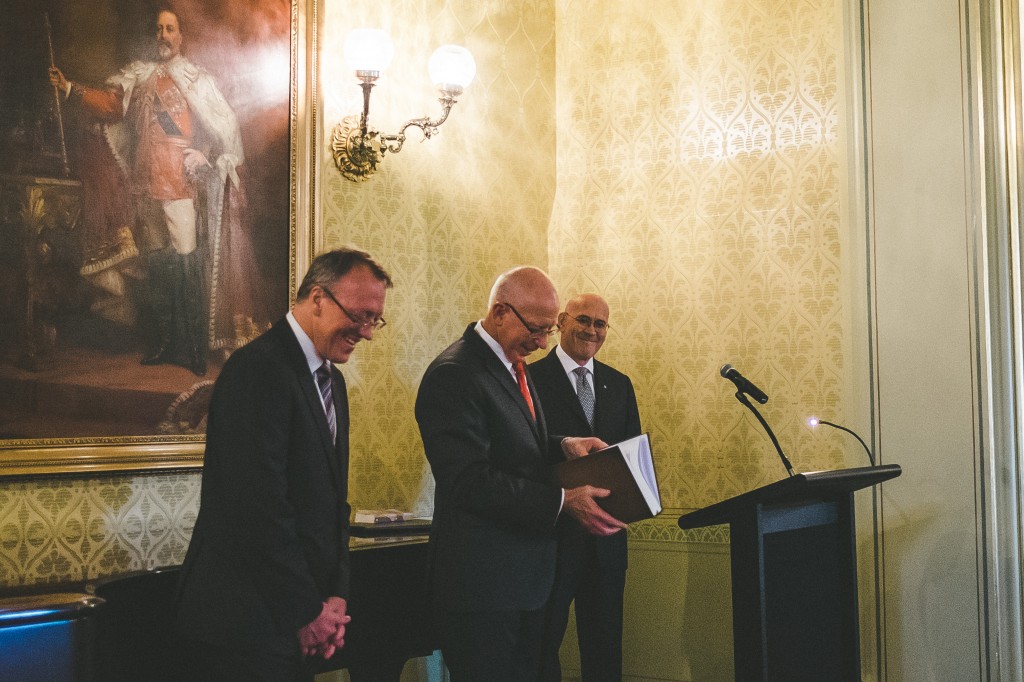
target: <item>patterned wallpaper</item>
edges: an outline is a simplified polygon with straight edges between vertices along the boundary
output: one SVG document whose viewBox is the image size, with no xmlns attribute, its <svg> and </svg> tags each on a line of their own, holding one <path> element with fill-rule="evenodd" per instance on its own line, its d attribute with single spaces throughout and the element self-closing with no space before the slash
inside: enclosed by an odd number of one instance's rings
<svg viewBox="0 0 1024 682">
<path fill-rule="evenodd" d="M 389 29 L 397 47 L 394 61 L 373 92 L 370 125 L 395 132 L 406 119 L 440 112 L 424 67 L 432 48 L 447 41 L 465 44 L 475 55 L 479 72 L 437 137 L 422 143 L 414 128 L 401 154 L 387 156 L 378 175 L 359 185 L 340 178 L 325 146 L 319 172 L 323 180 L 320 226 L 325 248 L 351 242 L 376 254 L 395 276 L 386 311 L 389 324 L 344 367 L 353 411 L 351 486 L 353 506 L 399 505 L 429 511 L 433 492 L 411 408 L 420 376 L 431 359 L 482 314 L 494 275 L 521 262 L 548 267 L 565 297 L 587 289 L 603 293 L 611 303 L 613 328 L 602 357 L 634 377 L 645 427 L 651 431 L 666 508 L 700 507 L 784 475 L 767 438 L 717 371 L 731 361 L 773 398 L 762 409 L 798 471 L 839 466 L 840 442 L 804 431 L 802 418 L 811 412 L 842 421 L 849 330 L 844 265 L 840 110 L 839 0 L 690 0 L 686 2 L 562 0 L 328 0 L 321 5 L 324 137 L 339 118 L 360 108 L 362 94 L 344 68 L 340 45 L 350 27 L 376 25 Z M 0 482 L 0 585 L 82 579 L 181 561 L 198 504 L 198 474 L 161 474 L 149 476 Z M 634 529 L 642 538 L 679 540 L 685 534 L 662 521 Z M 690 531 L 688 540 L 724 542 Z"/>
<path fill-rule="evenodd" d="M 434 48 L 445 43 L 465 44 L 477 61 L 477 75 L 435 137 L 423 142 L 419 130 L 411 127 L 402 152 L 385 157 L 381 171 L 362 184 L 343 179 L 326 153 L 320 171 L 324 180 L 323 227 L 325 245 L 356 244 L 378 256 L 396 280 L 385 307 L 388 325 L 342 369 L 349 383 L 353 420 L 350 487 L 353 506 L 403 505 L 430 511 L 433 489 L 412 409 L 421 375 L 431 360 L 485 312 L 490 287 L 497 274 L 517 264 L 547 265 L 547 232 L 555 188 L 555 13 L 550 0 L 509 2 L 470 0 L 368 0 L 327 4 L 324 21 L 324 115 L 327 125 L 361 108 L 361 90 L 344 68 L 340 48 L 349 29 L 363 25 L 387 28 L 397 48 L 393 62 L 373 90 L 370 124 L 385 132 L 396 132 L 407 119 L 441 112 L 426 71 L 426 62 Z"/>
<path fill-rule="evenodd" d="M 840 2 L 829 0 L 720 0 L 604 2 L 557 0 L 558 188 L 549 234 L 550 269 L 565 297 L 584 291 L 599 291 L 610 301 L 612 330 L 602 352 L 604 359 L 633 377 L 645 427 L 650 430 L 665 507 L 700 507 L 785 476 L 785 469 L 754 416 L 735 400 L 732 385 L 718 375 L 720 366 L 731 362 L 772 398 L 760 408 L 798 472 L 839 466 L 840 452 L 807 430 L 802 420 L 815 413 L 842 419 L 843 338 L 847 316 L 842 299 L 840 237 L 842 184 L 838 61 L 842 58 Z"/>
<path fill-rule="evenodd" d="M 43 486 L 32 479 L 0 482 L 0 586 L 14 587 L 39 583 L 77 582 L 130 571 L 177 564 L 183 560 L 198 506 L 199 480 L 195 474 L 164 474 L 149 476 L 49 480 Z"/>
</svg>

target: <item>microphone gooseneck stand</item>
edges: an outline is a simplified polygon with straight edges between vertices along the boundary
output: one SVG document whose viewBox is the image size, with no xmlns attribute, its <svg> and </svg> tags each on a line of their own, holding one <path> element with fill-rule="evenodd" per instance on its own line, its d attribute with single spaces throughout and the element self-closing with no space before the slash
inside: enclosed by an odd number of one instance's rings
<svg viewBox="0 0 1024 682">
<path fill-rule="evenodd" d="M 776 450 L 790 477 L 794 476 L 794 472 L 791 464 L 782 449 L 773 431 L 757 409 L 750 402 L 742 391 L 737 391 L 735 395 L 738 401 L 749 409 L 755 416 L 767 433 Z"/>
<path fill-rule="evenodd" d="M 872 467 L 877 466 L 873 455 L 863 439 L 854 431 L 846 427 L 829 421 L 819 419 L 816 421 L 820 424 L 824 424 L 846 432 L 854 436 L 863 447 L 867 455 Z"/>
</svg>

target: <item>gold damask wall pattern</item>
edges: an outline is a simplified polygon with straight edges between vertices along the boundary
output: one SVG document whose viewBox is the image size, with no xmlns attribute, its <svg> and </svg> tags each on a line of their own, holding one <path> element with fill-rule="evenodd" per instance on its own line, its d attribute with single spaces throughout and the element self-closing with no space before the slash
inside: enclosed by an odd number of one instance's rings
<svg viewBox="0 0 1024 682">
<path fill-rule="evenodd" d="M 804 418 L 814 413 L 842 419 L 845 319 L 841 274 L 842 192 L 839 63 L 842 56 L 839 3 L 831 0 L 722 0 L 602 2 L 557 0 L 558 190 L 549 233 L 550 268 L 565 297 L 588 289 L 603 293 L 610 302 L 613 328 L 602 354 L 635 380 L 644 426 L 651 431 L 664 503 L 668 507 L 700 507 L 785 476 L 785 470 L 757 422 L 733 397 L 734 389 L 717 372 L 725 362 L 733 363 L 772 397 L 761 409 L 798 471 L 843 466 L 839 447 L 805 429 Z"/>
<path fill-rule="evenodd" d="M 547 233 L 555 187 L 554 5 L 550 0 L 507 2 L 472 0 L 361 0 L 326 5 L 324 47 L 324 116 L 327 130 L 343 116 L 361 108 L 361 91 L 344 69 L 340 46 L 351 27 L 380 26 L 389 31 L 396 46 L 395 58 L 374 89 L 369 122 L 385 132 L 394 132 L 409 117 L 439 114 L 440 107 L 426 73 L 426 62 L 435 47 L 445 43 L 463 44 L 474 54 L 478 72 L 436 137 L 421 143 L 419 132 L 412 128 L 401 154 L 386 156 L 377 175 L 359 185 L 342 179 L 327 152 L 322 158 L 324 248 L 351 243 L 373 252 L 392 273 L 396 287 L 389 293 L 385 315 L 389 324 L 342 369 L 349 384 L 353 427 L 350 487 L 353 506 L 403 505 L 430 512 L 433 491 L 412 409 L 421 375 L 431 360 L 485 312 L 490 286 L 498 273 L 520 263 L 547 266 Z"/>
<path fill-rule="evenodd" d="M 512 2 L 466 0 L 329 0 L 321 3 L 322 125 L 325 139 L 341 116 L 361 109 L 361 92 L 345 69 L 340 51 L 345 34 L 355 26 L 379 26 L 388 30 L 397 45 L 395 59 L 373 93 L 371 125 L 392 133 L 408 118 L 437 114 L 440 108 L 426 72 L 426 62 L 435 46 L 449 42 L 465 44 L 474 54 L 479 72 L 437 137 L 421 144 L 414 129 L 401 154 L 387 157 L 381 170 L 365 184 L 352 184 L 339 177 L 325 143 L 318 171 L 323 182 L 319 221 L 324 248 L 355 243 L 380 258 L 396 280 L 385 310 L 389 325 L 342 366 L 349 388 L 353 424 L 350 487 L 353 506 L 397 505 L 430 511 L 433 491 L 412 411 L 418 381 L 430 360 L 484 312 L 490 285 L 497 273 L 520 263 L 547 265 L 547 230 L 555 188 L 554 4 L 549 0 Z M 109 479 L 0 483 L 0 585 L 76 580 L 181 561 L 198 507 L 200 477 L 191 474 L 173 477 L 170 487 L 164 475 Z"/>
<path fill-rule="evenodd" d="M 427 363 L 481 314 L 494 275 L 519 262 L 548 266 L 564 297 L 587 289 L 602 292 L 611 302 L 613 329 L 602 355 L 634 378 L 645 426 L 652 432 L 667 517 L 630 529 L 638 540 L 719 544 L 728 540 L 721 528 L 682 533 L 669 519 L 682 508 L 699 507 L 784 475 L 771 445 L 717 370 L 731 361 L 771 395 L 763 410 L 799 471 L 860 464 L 842 461 L 842 441 L 803 430 L 805 414 L 843 418 L 849 318 L 843 281 L 842 200 L 839 7 L 836 0 L 708 0 L 627 2 L 455 0 L 333 0 L 322 4 L 323 133 L 360 106 L 359 89 L 344 72 L 339 49 L 346 31 L 357 25 L 381 25 L 396 39 L 396 60 L 374 92 L 370 123 L 389 133 L 410 117 L 436 113 L 438 106 L 425 73 L 426 58 L 440 42 L 464 43 L 475 54 L 479 73 L 436 138 L 420 144 L 414 130 L 401 154 L 387 157 L 380 172 L 364 184 L 341 180 L 324 145 L 321 163 L 323 246 L 354 243 L 378 255 L 395 277 L 386 312 L 389 324 L 342 369 L 349 384 L 353 419 L 352 501 L 355 506 L 403 505 L 429 511 L 433 491 L 412 413 L 416 388 Z M 83 579 L 182 561 L 199 503 L 198 473 L 0 482 L 0 586 Z"/>
<path fill-rule="evenodd" d="M 7 480 L 0 484 L 0 586 L 13 587 L 43 583 L 78 582 L 133 570 L 180 564 L 183 559 L 198 507 L 199 479 L 196 474 L 161 474 L 153 476 L 52 479 L 41 485 L 35 480 Z"/>
</svg>

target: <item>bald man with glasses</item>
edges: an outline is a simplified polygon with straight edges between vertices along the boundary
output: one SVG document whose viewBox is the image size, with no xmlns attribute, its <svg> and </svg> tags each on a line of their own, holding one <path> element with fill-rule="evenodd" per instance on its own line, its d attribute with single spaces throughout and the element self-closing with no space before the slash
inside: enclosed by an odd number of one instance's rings
<svg viewBox="0 0 1024 682">
<path fill-rule="evenodd" d="M 525 370 L 524 359 L 536 350 L 546 348 L 559 311 L 558 295 L 548 276 L 538 268 L 520 266 L 499 276 L 489 296 L 485 318 L 468 326 L 462 336 L 431 363 L 422 380 L 416 402 L 416 416 L 428 461 L 436 483 L 433 524 L 430 541 L 428 573 L 444 658 L 454 682 L 529 682 L 539 679 L 545 611 L 555 576 L 556 521 L 568 515 L 589 532 L 609 536 L 625 527 L 599 507 L 594 499 L 609 492 L 589 486 L 564 490 L 547 482 L 547 470 L 553 458 L 582 456 L 605 444 L 595 437 L 564 438 L 549 436 L 539 397 Z"/>
<path fill-rule="evenodd" d="M 564 517 L 559 520 L 556 580 L 548 606 L 545 630 L 542 681 L 557 682 L 561 679 L 559 651 L 568 623 L 570 605 L 574 602 L 583 682 L 614 682 L 621 680 L 623 597 L 627 564 L 627 545 L 625 531 L 606 536 L 592 536 L 572 518 Z M 559 345 L 544 357 L 530 366 L 530 372 L 542 402 L 544 415 L 550 431 L 568 436 L 595 436 L 611 444 L 641 434 L 641 425 L 634 387 L 626 375 L 594 358 L 607 338 L 609 313 L 608 303 L 596 294 L 583 294 L 570 299 L 558 317 L 558 327 L 561 333 Z"/>
</svg>

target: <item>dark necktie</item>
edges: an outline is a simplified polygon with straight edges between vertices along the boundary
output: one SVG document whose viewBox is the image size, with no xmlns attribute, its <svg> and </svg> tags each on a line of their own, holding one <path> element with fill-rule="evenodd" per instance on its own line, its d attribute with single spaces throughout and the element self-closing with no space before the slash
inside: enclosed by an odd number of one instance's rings
<svg viewBox="0 0 1024 682">
<path fill-rule="evenodd" d="M 333 398 L 332 382 L 330 361 L 325 361 L 324 365 L 317 369 L 315 373 L 320 394 L 324 407 L 328 424 L 331 434 L 332 442 L 336 442 L 337 432 L 337 421 Z"/>
<path fill-rule="evenodd" d="M 525 372 L 525 367 L 524 362 L 520 361 L 514 364 L 514 369 L 516 378 L 520 391 L 524 398 L 528 407 L 532 417 L 536 420 L 536 415 L 534 406 L 527 382 Z"/>
<path fill-rule="evenodd" d="M 595 397 L 592 389 L 587 380 L 587 375 L 588 371 L 586 367 L 577 367 L 573 371 L 576 375 L 576 391 L 583 410 L 589 424 L 592 428 L 594 423 Z"/>
</svg>

